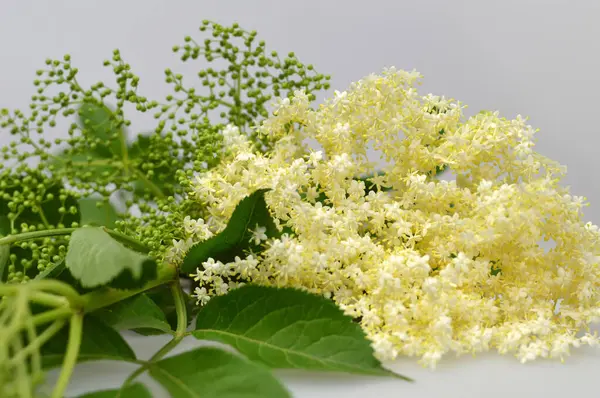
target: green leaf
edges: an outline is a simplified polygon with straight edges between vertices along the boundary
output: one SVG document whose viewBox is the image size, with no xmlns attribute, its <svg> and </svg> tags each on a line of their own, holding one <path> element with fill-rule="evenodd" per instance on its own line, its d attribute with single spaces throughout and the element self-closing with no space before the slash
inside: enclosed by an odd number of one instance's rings
<svg viewBox="0 0 600 398">
<path fill-rule="evenodd" d="M 121 389 L 102 390 L 88 393 L 79 396 L 78 398 L 115 398 L 119 397 L 128 398 L 152 398 L 152 396 L 145 386 L 140 383 L 136 383 L 127 386 Z"/>
<path fill-rule="evenodd" d="M 36 275 L 34 279 L 38 280 L 43 279 L 55 279 L 66 269 L 65 262 L 66 261 L 62 260 L 57 263 L 55 263 L 51 266 L 48 267 L 43 271 L 37 275 Z"/>
<path fill-rule="evenodd" d="M 171 330 L 175 330 L 177 326 L 178 317 L 175 303 L 170 286 L 166 285 L 162 285 L 150 290 L 145 293 L 149 299 L 159 307 L 164 314 Z M 195 317 L 195 312 L 199 307 L 195 304 L 195 300 L 186 293 L 184 292 L 183 296 L 187 298 L 186 303 L 186 308 L 188 324 L 189 325 Z M 138 329 L 134 329 L 135 332 L 144 335 L 149 335 L 162 334 L 164 333 L 153 329 L 142 328 Z"/>
<path fill-rule="evenodd" d="M 97 138 L 100 142 L 93 150 L 93 152 L 104 158 L 111 158 L 114 154 L 119 158 L 123 158 L 124 152 L 122 142 L 126 142 L 126 134 L 121 124 L 113 111 L 107 106 L 89 100 L 82 104 L 78 111 L 79 117 L 79 123 L 85 135 Z"/>
<path fill-rule="evenodd" d="M 65 260 L 66 266 L 74 277 L 79 281 L 84 288 L 96 287 L 109 284 L 113 287 L 120 288 L 131 288 L 140 287 L 148 280 L 156 277 L 156 262 L 146 255 L 137 252 L 126 247 L 112 238 L 103 228 L 95 227 L 83 227 L 74 231 L 71 237 Z"/>
<path fill-rule="evenodd" d="M 79 200 L 79 204 L 81 217 L 81 225 L 105 226 L 112 229 L 119 218 L 116 211 L 110 203 L 106 203 L 98 198 L 83 198 Z"/>
<path fill-rule="evenodd" d="M 224 262 L 230 262 L 237 256 L 241 256 L 249 250 L 258 248 L 251 241 L 251 231 L 255 229 L 257 225 L 266 228 L 266 236 L 275 237 L 280 234 L 273 221 L 263 196 L 269 189 L 260 189 L 240 201 L 236 207 L 225 229 L 216 236 L 192 246 L 183 261 L 181 268 L 182 273 L 193 273 L 199 265 L 211 258 Z"/>
<path fill-rule="evenodd" d="M 498 265 L 499 261 L 489 261 L 493 264 L 492 265 L 490 269 L 490 274 L 493 276 L 495 276 L 501 273 L 501 268 L 499 264 Z"/>
<path fill-rule="evenodd" d="M 10 256 L 10 245 L 0 245 L 0 282 L 5 280 L 4 275 L 6 267 L 8 264 Z M 0 238 L 9 235 L 11 231 L 11 227 L 9 217 L 2 215 L 0 215 Z"/>
<path fill-rule="evenodd" d="M 11 225 L 10 220 L 8 216 L 2 215 L 0 215 L 0 237 L 9 235 L 11 232 Z"/>
<path fill-rule="evenodd" d="M 246 285 L 223 296 L 214 297 L 198 314 L 194 336 L 199 339 L 212 340 L 231 345 L 251 360 L 258 361 L 274 368 L 298 368 L 315 370 L 338 371 L 372 375 L 389 376 L 394 374 L 382 367 L 380 363 L 373 355 L 373 350 L 362 329 L 340 310 L 332 301 L 320 296 L 289 288 L 279 289 L 270 287 Z"/>
<path fill-rule="evenodd" d="M 72 276 L 71 272 L 67 269 L 65 263 L 64 259 L 58 262 L 53 264 L 49 266 L 43 271 L 35 275 L 34 279 L 37 280 L 48 279 L 52 279 L 60 281 L 65 283 L 69 285 L 74 289 L 80 294 L 90 293 L 94 289 L 87 288 L 83 288 L 80 282 Z"/>
<path fill-rule="evenodd" d="M 436 168 L 434 172 L 433 171 L 433 176 L 437 176 L 444 173 L 444 172 L 448 170 L 448 169 L 447 165 L 444 165 L 440 166 L 436 166 Z"/>
<path fill-rule="evenodd" d="M 92 315 L 86 315 L 83 322 L 82 339 L 78 358 L 78 362 L 97 360 L 126 360 L 131 361 L 136 359 L 135 353 L 119 333 L 114 329 Z M 69 327 L 67 325 L 58 333 L 42 346 L 42 363 L 45 368 L 49 368 L 61 365 L 63 360 L 69 337 Z"/>
<path fill-rule="evenodd" d="M 158 306 L 145 294 L 140 294 L 93 313 L 95 316 L 101 319 L 107 324 L 118 330 L 145 329 L 155 329 L 167 333 L 171 332 L 171 328 L 166 319 L 165 315 Z"/>
<path fill-rule="evenodd" d="M 129 148 L 129 154 L 131 158 L 141 158 L 149 152 L 151 147 L 151 139 L 149 135 L 142 134 L 138 134 L 135 139 L 132 143 Z"/>
<path fill-rule="evenodd" d="M 149 370 L 151 376 L 165 387 L 173 398 L 255 398 L 277 398 L 290 397 L 289 393 L 277 379 L 264 367 L 233 354 L 214 347 L 203 347 L 182 354 L 164 359 L 152 365 Z"/>
<path fill-rule="evenodd" d="M 6 269 L 9 262 L 10 254 L 10 247 L 7 245 L 0 245 L 0 281 L 4 281 L 5 280 L 4 276 L 5 270 Z"/>
</svg>

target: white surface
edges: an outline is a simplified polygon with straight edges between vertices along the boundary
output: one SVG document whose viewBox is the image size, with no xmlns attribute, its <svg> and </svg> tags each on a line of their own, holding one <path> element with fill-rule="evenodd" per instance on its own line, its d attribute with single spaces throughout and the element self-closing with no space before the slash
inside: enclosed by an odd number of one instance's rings
<svg viewBox="0 0 600 398">
<path fill-rule="evenodd" d="M 568 397 L 573 398 L 598 396 L 598 373 L 600 369 L 600 354 L 597 349 L 585 348 L 575 351 L 563 364 L 558 361 L 543 360 L 522 365 L 515 358 L 491 353 L 473 357 L 448 358 L 434 371 L 422 368 L 410 357 L 386 365 L 391 369 L 415 379 L 415 383 L 408 383 L 400 380 L 339 374 L 292 371 L 280 371 L 276 373 L 296 398 L 310 398 L 342 397 L 347 398 L 394 398 L 398 397 L 425 398 L 441 397 L 448 398 L 560 398 Z M 68 392 L 74 395 L 93 390 L 119 387 L 136 366 L 122 363 L 107 361 L 81 364 L 76 369 Z M 169 339 L 165 336 L 144 337 L 128 333 L 127 340 L 139 355 L 139 359 L 147 359 Z M 166 391 L 147 375 L 138 379 L 152 389 L 155 398 L 168 398 Z M 177 354 L 202 344 L 191 337 L 186 339 L 172 353 Z"/>
<path fill-rule="evenodd" d="M 141 89 L 147 97 L 160 99 L 170 91 L 162 79 L 165 67 L 193 75 L 194 65 L 182 66 L 170 52 L 171 45 L 181 43 L 184 35 L 194 35 L 202 19 L 212 19 L 227 25 L 237 20 L 244 28 L 257 30 L 270 48 L 285 52 L 294 51 L 303 62 L 315 64 L 318 71 L 333 74 L 333 89 L 344 89 L 348 83 L 387 66 L 418 70 L 426 76 L 422 90 L 457 98 L 471 106 L 469 114 L 482 109 L 497 109 L 510 118 L 519 113 L 530 117 L 530 122 L 541 129 L 538 150 L 569 167 L 567 182 L 575 194 L 586 196 L 593 205 L 586 211 L 586 220 L 600 221 L 599 159 L 596 155 L 600 134 L 597 120 L 600 88 L 600 53 L 597 46 L 600 35 L 600 0 L 576 0 L 385 0 L 217 1 L 95 0 L 0 0 L 0 107 L 26 107 L 33 90 L 34 71 L 43 65 L 45 57 L 59 57 L 68 52 L 81 72 L 81 81 L 86 84 L 112 77 L 100 64 L 116 46 L 141 78 Z M 393 380 L 286 372 L 280 374 L 297 397 L 434 397 L 529 397 L 598 396 L 597 375 L 600 368 L 600 352 L 581 349 L 563 365 L 554 361 L 520 365 L 514 358 L 492 355 L 444 361 L 436 372 L 424 371 L 411 358 L 394 363 L 391 367 L 417 379 L 415 385 Z M 95 388 L 117 386 L 132 368 L 111 363 L 84 364 L 76 371 L 71 394 Z M 141 357 L 148 357 L 162 340 L 131 338 Z M 152 126 L 140 118 L 133 127 L 138 131 Z"/>
</svg>

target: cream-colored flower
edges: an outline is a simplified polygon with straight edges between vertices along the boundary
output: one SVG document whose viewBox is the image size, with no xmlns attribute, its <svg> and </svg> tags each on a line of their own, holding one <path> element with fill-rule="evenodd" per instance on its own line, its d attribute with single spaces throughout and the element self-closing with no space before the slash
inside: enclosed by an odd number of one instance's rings
<svg viewBox="0 0 600 398">
<path fill-rule="evenodd" d="M 600 232 L 597 226 L 582 221 L 583 198 L 571 195 L 560 183 L 566 168 L 534 151 L 534 131 L 521 116 L 509 121 L 495 112 L 483 112 L 465 119 L 460 102 L 434 95 L 420 96 L 417 91 L 418 73 L 387 69 L 380 75 L 370 75 L 313 110 L 302 92 L 278 102 L 275 113 L 257 129 L 277 142 L 267 154 L 252 151 L 230 126 L 224 133 L 233 147 L 221 165 L 191 180 L 191 196 L 206 206 L 206 218 L 216 233 L 224 227 L 240 199 L 260 188 L 270 188 L 265 198 L 277 225 L 291 232 L 273 240 L 256 228 L 251 237 L 265 248 L 260 254 L 226 264 L 208 262 L 196 274 L 207 288 L 196 293 L 202 304 L 208 295 L 222 294 L 237 285 L 226 282 L 231 277 L 266 285 L 298 287 L 333 299 L 349 315 L 358 318 L 381 358 L 392 359 L 398 355 L 419 355 L 423 364 L 433 367 L 448 352 L 460 354 L 494 350 L 512 352 L 524 362 L 539 357 L 565 357 L 571 347 L 583 344 L 598 345 L 598 336 L 573 334 L 600 318 Z M 366 155 L 369 147 L 379 151 L 386 164 L 381 173 L 369 179 L 377 188 L 357 179 L 377 171 Z M 431 176 L 435 169 L 446 163 L 457 179 L 445 182 Z M 188 245 L 177 242 L 169 258 L 177 258 Z M 307 139 L 318 142 L 323 151 L 313 152 L 304 145 Z M 547 251 L 539 243 L 551 239 L 556 245 Z M 188 220 L 184 228 L 189 235 L 196 229 Z M 554 312 L 560 299 L 560 312 Z M 199 240 L 197 233 L 189 239 Z"/>
<path fill-rule="evenodd" d="M 257 224 L 255 228 L 251 232 L 251 236 L 252 234 L 251 240 L 253 240 L 254 244 L 257 245 L 261 243 L 263 241 L 265 241 L 269 238 L 266 234 L 267 228 L 263 226 L 261 226 Z"/>
</svg>

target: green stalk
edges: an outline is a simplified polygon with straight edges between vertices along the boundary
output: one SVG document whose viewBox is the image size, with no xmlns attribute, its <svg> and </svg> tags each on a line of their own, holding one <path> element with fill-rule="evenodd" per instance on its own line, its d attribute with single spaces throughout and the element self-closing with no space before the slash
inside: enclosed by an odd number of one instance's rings
<svg viewBox="0 0 600 398">
<path fill-rule="evenodd" d="M 29 295 L 29 301 L 37 303 L 45 306 L 52 307 L 61 307 L 70 303 L 65 297 L 43 292 L 31 292 Z"/>
<path fill-rule="evenodd" d="M 38 206 L 37 209 L 38 209 L 38 213 L 43 223 L 46 228 L 49 228 L 50 224 L 47 219 L 45 214 L 41 206 Z"/>
<path fill-rule="evenodd" d="M 81 297 L 77 291 L 69 285 L 59 281 L 48 279 L 43 280 L 39 280 L 30 282 L 27 286 L 33 286 L 40 287 L 41 289 L 50 291 L 66 298 L 72 306 L 77 307 L 84 305 Z"/>
<path fill-rule="evenodd" d="M 43 238 L 47 237 L 67 235 L 71 234 L 79 228 L 61 228 L 59 229 L 55 229 L 36 231 L 10 235 L 0 238 L 0 246 L 4 245 L 8 245 L 19 242 L 24 241 Z M 120 232 L 109 229 L 104 226 L 103 230 L 116 239 L 122 242 L 125 242 L 135 247 L 139 250 L 146 252 L 146 253 L 151 250 L 135 239 L 128 236 Z"/>
<path fill-rule="evenodd" d="M 30 372 L 34 377 L 42 373 L 42 361 L 39 349 L 35 349 L 31 354 L 29 359 L 30 367 Z M 26 351 L 31 345 L 38 338 L 36 328 L 33 324 L 31 320 L 31 313 L 29 310 L 25 322 L 27 331 L 28 341 L 28 345 L 21 351 Z"/>
<path fill-rule="evenodd" d="M 47 328 L 33 340 L 23 349 L 18 352 L 13 358 L 11 358 L 8 364 L 13 364 L 18 362 L 24 360 L 27 356 L 36 352 L 52 337 L 61 330 L 66 322 L 65 320 L 60 319 L 55 321 L 52 325 Z"/>
<path fill-rule="evenodd" d="M 23 361 L 16 363 L 16 367 L 14 377 L 16 381 L 19 396 L 27 397 L 32 396 L 31 385 L 29 382 L 27 363 Z M 23 334 L 18 331 L 20 330 L 12 325 L 6 329 L 8 337 L 12 335 L 12 339 L 9 339 L 7 346 L 10 345 L 13 352 L 20 352 L 23 348 Z M 22 294 L 17 297 L 15 305 L 16 307 L 13 317 L 12 323 L 18 322 L 22 319 L 26 318 L 28 310 L 27 305 L 27 298 L 25 294 Z M 17 333 L 13 335 L 14 332 L 18 332 Z"/>
<path fill-rule="evenodd" d="M 71 288 L 67 285 L 61 286 L 65 289 L 56 289 L 64 284 L 57 281 L 40 281 L 30 282 L 31 284 L 52 290 L 63 295 L 67 298 L 68 302 L 61 302 L 62 306 L 31 316 L 32 325 L 38 326 L 72 316 L 77 311 L 84 313 L 89 313 L 108 306 L 158 286 L 171 282 L 177 283 L 178 271 L 176 267 L 166 264 L 158 269 L 157 279 L 149 282 L 140 289 L 128 290 L 120 290 L 109 288 L 103 288 L 80 296 L 74 291 L 70 292 Z M 47 304 L 59 304 L 57 297 L 43 292 L 35 292 L 35 301 L 43 300 Z M 26 286 L 20 285 L 0 285 L 0 295 L 10 295 L 17 294 L 19 290 Z"/>
<path fill-rule="evenodd" d="M 83 302 L 80 296 L 75 289 L 65 283 L 54 280 L 34 280 L 25 285 L 15 284 L 0 284 L 0 296 L 7 295 L 16 295 L 25 290 L 28 292 L 28 296 L 33 301 L 52 307 L 61 307 L 68 304 L 74 307 L 82 306 Z M 43 292 L 40 290 L 48 290 L 56 294 Z"/>
<path fill-rule="evenodd" d="M 71 316 L 70 325 L 69 338 L 67 348 L 60 375 L 52 394 L 51 398 L 64 398 L 64 393 L 70 381 L 70 379 L 77 361 L 82 337 L 83 317 L 83 313 L 76 313 Z"/>
<path fill-rule="evenodd" d="M 51 294 L 43 292 L 32 291 L 27 294 L 28 299 L 33 302 L 51 307 L 60 307 L 69 304 L 69 301 L 64 297 Z M 19 285 L 10 285 L 6 286 L 0 286 L 0 296 L 7 296 L 19 294 L 22 290 L 22 287 Z"/>
<path fill-rule="evenodd" d="M 170 285 L 174 300 L 177 317 L 177 325 L 174 337 L 153 355 L 145 364 L 141 366 L 128 377 L 123 384 L 116 397 L 120 398 L 123 389 L 134 381 L 137 377 L 143 373 L 155 363 L 161 359 L 177 346 L 186 335 L 187 325 L 187 313 L 185 301 L 185 297 L 180 286 L 179 280 L 175 280 Z"/>
<path fill-rule="evenodd" d="M 186 299 L 181 288 L 179 279 L 171 284 L 171 290 L 173 295 L 177 317 L 177 325 L 175 339 L 181 340 L 184 336 L 186 332 L 188 323 L 187 316 Z"/>
<path fill-rule="evenodd" d="M 129 160 L 128 147 L 125 135 L 121 130 L 119 137 L 122 155 L 122 161 L 124 169 L 127 174 L 129 173 Z"/>
<path fill-rule="evenodd" d="M 16 363 L 16 379 L 18 387 L 18 391 L 20 396 L 28 397 L 32 396 L 31 385 L 29 382 L 28 371 L 26 362 L 22 361 Z M 19 352 L 22 348 L 22 337 L 19 335 L 11 342 L 12 348 L 15 352 Z"/>
<path fill-rule="evenodd" d="M 78 228 L 59 228 L 61 229 L 56 229 L 36 231 L 10 235 L 0 238 L 0 245 L 8 245 L 19 242 L 29 240 L 42 238 L 55 236 L 68 235 L 75 231 Z"/>
<path fill-rule="evenodd" d="M 32 323 L 37 326 L 41 325 L 57 320 L 67 318 L 73 314 L 74 310 L 68 306 L 63 307 L 41 313 L 32 317 Z"/>
</svg>

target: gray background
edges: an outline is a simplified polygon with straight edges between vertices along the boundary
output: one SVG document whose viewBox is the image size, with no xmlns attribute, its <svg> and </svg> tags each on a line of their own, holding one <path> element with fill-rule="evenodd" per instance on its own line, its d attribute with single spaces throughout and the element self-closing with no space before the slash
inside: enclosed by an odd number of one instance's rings
<svg viewBox="0 0 600 398">
<path fill-rule="evenodd" d="M 472 0 L 446 1 L 442 0 L 250 1 L 64 0 L 60 1 L 0 0 L 0 107 L 25 108 L 33 91 L 34 71 L 43 65 L 43 59 L 70 53 L 80 72 L 83 85 L 112 77 L 101 65 L 103 59 L 110 57 L 113 48 L 120 47 L 124 58 L 141 78 L 141 89 L 148 97 L 160 99 L 170 91 L 163 81 L 163 68 L 192 73 L 198 68 L 181 66 L 169 49 L 186 35 L 195 35 L 202 18 L 227 24 L 237 21 L 246 29 L 256 29 L 270 48 L 283 52 L 294 51 L 303 62 L 315 64 L 319 71 L 333 74 L 332 89 L 345 89 L 350 82 L 388 66 L 418 70 L 426 76 L 421 90 L 456 98 L 469 105 L 469 115 L 482 109 L 496 109 L 506 116 L 529 115 L 531 124 L 540 128 L 538 150 L 568 166 L 569 175 L 564 184 L 571 185 L 573 194 L 586 196 L 592 204 L 586 211 L 586 219 L 597 222 L 600 218 L 600 188 L 597 183 L 598 105 L 600 58 L 598 39 L 600 35 L 600 0 Z M 418 379 L 414 385 L 391 380 L 340 376 L 308 375 L 289 371 L 281 374 L 297 397 L 325 397 L 338 394 L 350 397 L 430 397 L 436 395 L 463 397 L 545 396 L 594 395 L 600 362 L 599 351 L 580 350 L 564 365 L 550 361 L 521 366 L 512 358 L 493 355 L 444 361 L 435 373 L 420 368 L 411 360 L 401 360 L 391 366 Z M 78 393 L 90 388 L 117 386 L 130 368 L 101 363 L 79 367 L 71 393 Z M 130 338 L 142 357 L 150 355 L 159 339 Z M 151 128 L 150 120 L 134 119 L 135 131 Z"/>
</svg>

